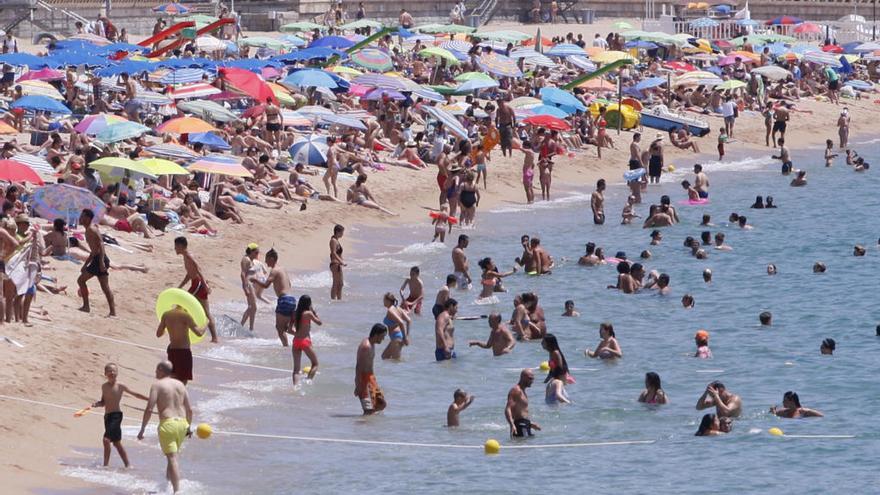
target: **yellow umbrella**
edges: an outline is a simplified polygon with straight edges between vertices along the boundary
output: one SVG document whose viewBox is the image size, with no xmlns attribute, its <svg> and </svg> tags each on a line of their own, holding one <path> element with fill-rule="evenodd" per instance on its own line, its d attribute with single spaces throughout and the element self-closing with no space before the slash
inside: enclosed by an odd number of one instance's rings
<svg viewBox="0 0 880 495">
<path fill-rule="evenodd" d="M 109 175 L 115 170 L 120 170 L 140 174 L 152 178 L 156 178 L 156 175 L 145 165 L 141 162 L 137 162 L 123 157 L 105 157 L 94 161 L 88 164 L 88 167 Z"/>
<path fill-rule="evenodd" d="M 154 158 L 149 158 L 134 162 L 142 165 L 154 175 L 188 175 L 191 173 L 176 163 L 169 160 Z"/>
<path fill-rule="evenodd" d="M 18 130 L 8 124 L 4 122 L 0 121 L 0 134 L 14 134 L 18 133 Z"/>
<path fill-rule="evenodd" d="M 267 84 L 273 92 L 276 97 L 282 105 L 287 106 L 297 106 L 297 101 L 286 88 L 276 83 L 267 82 Z"/>
<path fill-rule="evenodd" d="M 616 62 L 620 60 L 634 60 L 634 57 L 624 52 L 620 51 L 606 51 L 590 57 L 592 61 L 600 63 L 611 63 Z"/>
<path fill-rule="evenodd" d="M 358 76 L 363 74 L 363 72 L 353 68 L 345 66 L 341 66 L 337 65 L 329 69 L 330 71 L 338 74 Z"/>
<path fill-rule="evenodd" d="M 28 80 L 17 83 L 22 89 L 22 94 L 27 95 L 43 96 L 63 102 L 64 98 L 56 88 L 47 82 L 36 80 Z"/>
</svg>

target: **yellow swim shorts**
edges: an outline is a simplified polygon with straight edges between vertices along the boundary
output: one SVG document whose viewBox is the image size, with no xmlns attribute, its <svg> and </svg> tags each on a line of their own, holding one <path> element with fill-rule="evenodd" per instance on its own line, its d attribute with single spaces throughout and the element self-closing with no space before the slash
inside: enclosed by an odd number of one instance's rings
<svg viewBox="0 0 880 495">
<path fill-rule="evenodd" d="M 189 425 L 187 421 L 183 418 L 167 418 L 160 421 L 158 428 L 158 435 L 161 448 L 165 455 L 178 453 L 186 436 Z"/>
</svg>

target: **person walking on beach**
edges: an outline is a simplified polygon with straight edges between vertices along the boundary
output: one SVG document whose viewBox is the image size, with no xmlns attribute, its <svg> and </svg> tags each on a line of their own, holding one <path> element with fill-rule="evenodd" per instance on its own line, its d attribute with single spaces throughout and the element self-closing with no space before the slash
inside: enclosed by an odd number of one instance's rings
<svg viewBox="0 0 880 495">
<path fill-rule="evenodd" d="M 172 377 L 173 367 L 170 361 L 162 361 L 157 366 L 155 372 L 156 380 L 151 387 L 147 405 L 145 408 L 141 428 L 137 436 L 138 440 L 143 440 L 145 430 L 151 418 L 154 407 L 158 408 L 160 421 L 157 429 L 161 449 L 167 460 L 166 478 L 171 482 L 174 494 L 179 491 L 180 480 L 179 453 L 185 438 L 191 437 L 190 425 L 192 421 L 192 410 L 186 388 L 182 383 Z"/>
<path fill-rule="evenodd" d="M 292 286 L 286 270 L 277 265 L 278 259 L 278 253 L 272 248 L 265 254 L 265 263 L 270 269 L 269 274 L 263 282 L 251 277 L 251 282 L 266 289 L 272 286 L 275 292 L 277 299 L 275 312 L 276 318 L 275 329 L 284 347 L 288 346 L 287 334 L 290 330 L 294 313 L 297 307 L 297 300 L 292 294 Z"/>
<path fill-rule="evenodd" d="M 381 344 L 388 332 L 387 326 L 378 322 L 371 329 L 369 336 L 361 341 L 358 347 L 356 358 L 355 386 L 354 395 L 359 398 L 364 415 L 370 415 L 385 409 L 387 405 L 384 395 L 377 383 L 374 373 L 375 346 Z"/>
<path fill-rule="evenodd" d="M 786 104 L 780 104 L 775 110 L 773 115 L 774 121 L 771 135 L 771 139 L 773 143 L 773 146 L 782 146 L 782 140 L 784 139 L 787 127 L 787 123 L 790 118 L 790 114 Z M 777 132 L 779 133 L 779 141 L 776 136 Z"/>
<path fill-rule="evenodd" d="M 162 315 L 156 331 L 156 338 L 162 338 L 167 329 L 169 340 L 169 344 L 167 348 L 167 356 L 173 367 L 173 376 L 185 385 L 192 379 L 193 359 L 189 331 L 200 337 L 205 334 L 206 328 L 198 328 L 191 315 L 181 307 L 175 307 Z"/>
<path fill-rule="evenodd" d="M 330 270 L 332 279 L 331 292 L 330 296 L 332 300 L 342 300 L 343 276 L 342 268 L 346 265 L 342 259 L 343 250 L 340 240 L 344 234 L 344 226 L 336 224 L 334 228 L 329 244 L 330 254 Z"/>
<path fill-rule="evenodd" d="M 127 453 L 121 443 L 122 437 L 122 429 L 123 413 L 121 409 L 121 401 L 125 393 L 147 402 L 148 397 L 133 391 L 123 384 L 117 381 L 118 373 L 118 366 L 114 363 L 107 363 L 104 369 L 104 373 L 107 380 L 101 387 L 101 399 L 92 404 L 91 408 L 103 407 L 105 411 L 104 418 L 103 455 L 103 466 L 108 467 L 111 453 L 111 445 L 115 447 L 126 468 L 131 468 Z"/>
<path fill-rule="evenodd" d="M 655 139 L 649 147 L 649 167 L 648 172 L 649 178 L 649 182 L 655 184 L 659 184 L 663 166 L 664 159 L 663 154 L 663 149 L 662 145 L 663 137 L 663 133 L 657 133 Z"/>
<path fill-rule="evenodd" d="M 472 280 L 469 274 L 469 265 L 467 257 L 464 251 L 469 246 L 469 237 L 464 234 L 460 234 L 457 245 L 452 252 L 452 258 L 454 273 L 457 279 L 457 287 L 461 290 L 468 290 L 471 288 Z"/>
<path fill-rule="evenodd" d="M 604 202 L 604 191 L 606 187 L 606 181 L 600 178 L 597 182 L 596 189 L 591 196 L 591 206 L 594 224 L 601 225 L 605 223 Z"/>
<path fill-rule="evenodd" d="M 110 261 L 105 252 L 104 243 L 97 224 L 93 223 L 95 215 L 91 209 L 84 209 L 81 213 L 79 221 L 85 230 L 85 237 L 89 248 L 90 254 L 83 264 L 77 283 L 79 287 L 79 293 L 84 303 L 79 309 L 85 313 L 90 313 L 89 291 L 86 283 L 93 277 L 98 277 L 101 288 L 107 300 L 109 308 L 109 317 L 116 316 L 114 296 L 109 285 L 109 269 Z"/>
<path fill-rule="evenodd" d="M 512 156 L 513 148 L 513 133 L 516 123 L 515 110 L 509 106 L 506 98 L 502 97 L 498 99 L 497 125 L 500 135 L 500 145 L 503 157 Z M 524 144 L 523 149 L 527 148 Z M 534 155 L 532 153 L 532 161 Z"/>
<path fill-rule="evenodd" d="M 505 411 L 505 416 L 510 429 L 510 433 L 511 437 L 521 437 L 532 436 L 532 430 L 541 431 L 540 426 L 529 419 L 529 400 L 527 394 L 526 389 L 531 386 L 534 380 L 534 375 L 531 369 L 526 368 L 521 371 L 518 383 L 509 390 Z"/>
<path fill-rule="evenodd" d="M 211 342 L 215 344 L 219 342 L 214 321 L 209 309 L 208 297 L 210 290 L 202 273 L 198 264 L 188 251 L 188 241 L 186 237 L 180 236 L 175 239 L 174 243 L 175 253 L 182 256 L 184 260 L 185 277 L 178 287 L 182 288 L 190 281 L 189 293 L 196 297 L 204 309 L 208 319 L 208 326 L 212 338 Z"/>
</svg>

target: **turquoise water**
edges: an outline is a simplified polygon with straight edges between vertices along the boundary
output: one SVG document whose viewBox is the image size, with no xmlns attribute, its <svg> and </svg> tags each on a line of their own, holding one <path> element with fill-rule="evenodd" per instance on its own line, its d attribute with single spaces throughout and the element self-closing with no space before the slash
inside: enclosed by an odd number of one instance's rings
<svg viewBox="0 0 880 495">
<path fill-rule="evenodd" d="M 842 162 L 826 170 L 817 150 L 803 150 L 795 166 L 808 170 L 809 186 L 792 189 L 774 161 L 761 157 L 704 166 L 712 183 L 710 204 L 703 207 L 678 206 L 681 224 L 665 229 L 663 245 L 648 246 L 648 229 L 617 225 L 626 189 L 616 184 L 607 191 L 607 226 L 592 226 L 588 191 L 558 191 L 557 201 L 528 208 L 512 205 L 479 212 L 468 252 L 477 279 L 476 260 L 489 255 L 506 271 L 520 252 L 519 235 L 536 235 L 561 265 L 548 277 L 511 276 L 496 308 L 508 319 L 513 294 L 530 290 L 539 293 L 549 328 L 559 339 L 577 383 L 567 388 L 573 405 L 552 408 L 544 403 L 541 371 L 531 391 L 531 417 L 545 429 L 521 445 L 653 439 L 654 444 L 518 450 L 503 449 L 499 456 L 486 456 L 478 449 L 351 444 L 217 435 L 207 441 L 190 440 L 182 460 L 190 492 L 203 493 L 437 493 L 460 489 L 490 490 L 502 493 L 568 490 L 609 492 L 716 493 L 725 490 L 787 493 L 870 492 L 880 477 L 873 468 L 878 439 L 872 415 L 879 405 L 876 377 L 880 338 L 876 337 L 880 223 L 877 173 L 856 174 Z M 376 373 L 390 406 L 382 415 L 363 419 L 352 391 L 355 347 L 384 313 L 380 295 L 396 291 L 411 266 L 420 265 L 429 303 L 451 267 L 451 246 L 412 242 L 431 239 L 432 231 L 427 219 L 423 224 L 396 229 L 351 232 L 345 248 L 360 253 L 348 266 L 346 300 L 329 304 L 329 274 L 296 274 L 296 288 L 311 294 L 325 325 L 313 332 L 321 370 L 315 382 L 293 391 L 287 374 L 197 361 L 195 388 L 197 421 L 210 421 L 216 430 L 282 435 L 474 446 L 491 437 L 511 446 L 503 413 L 506 395 L 522 367 L 535 367 L 548 356 L 537 343 L 518 344 L 511 355 L 493 359 L 491 352 L 465 346 L 468 339 L 485 339 L 489 332 L 485 320 L 456 323 L 457 361 L 436 364 L 431 314 L 416 319 L 403 363 L 377 362 Z M 648 292 L 629 296 L 604 288 L 617 278 L 613 265 L 585 269 L 575 264 L 588 240 L 604 247 L 608 256 L 622 249 L 632 258 L 648 247 L 654 256 L 645 266 L 671 275 L 672 295 L 664 297 Z M 708 382 L 718 379 L 743 398 L 743 414 L 729 435 L 710 438 L 693 437 L 702 414 L 693 407 Z M 210 353 L 215 357 L 289 369 L 290 355 L 275 343 L 270 310 L 260 309 L 258 339 L 231 340 Z M 137 472 L 124 485 L 99 478 L 126 492 L 160 488 L 163 468 L 157 447 L 132 446 Z M 708 261 L 695 260 L 681 244 L 687 235 L 699 237 L 701 214 L 711 213 L 715 231 L 725 231 L 732 252 L 711 251 Z M 583 349 L 596 346 L 600 321 L 612 321 L 625 357 L 614 364 L 586 358 Z M 826 413 L 823 419 L 781 420 L 767 413 L 788 389 L 798 392 L 804 405 Z M 637 403 L 646 371 L 658 371 L 672 403 L 659 409 Z M 455 389 L 461 387 L 477 397 L 455 430 L 445 428 L 445 414 Z M 663 193 L 682 200 L 681 180 L 691 165 L 685 162 L 662 185 L 650 187 L 640 214 Z M 712 361 L 694 359 L 693 334 L 702 327 L 711 333 Z M 780 439 L 765 433 L 775 425 L 790 434 L 853 434 L 855 439 Z M 456 293 L 462 315 L 484 314 L 494 307 L 474 305 L 475 291 Z M 747 231 L 726 225 L 732 211 L 747 215 L 755 230 Z M 774 195 L 777 210 L 749 210 L 756 195 Z M 838 341 L 835 356 L 819 356 L 819 343 L 828 336 Z M 560 318 L 565 299 L 575 299 L 581 318 Z M 100 471 L 86 467 L 67 473 L 90 480 L 100 476 Z M 685 311 L 679 302 L 685 292 L 695 296 L 696 308 Z M 761 329 L 757 314 L 772 311 L 774 326 Z M 859 145 L 861 155 L 878 157 L 877 144 Z M 865 258 L 851 256 L 856 243 L 869 247 Z M 826 262 L 826 274 L 812 274 L 814 261 Z M 711 285 L 701 281 L 705 267 L 715 272 Z M 766 276 L 766 263 L 776 263 L 779 275 Z M 237 316 L 239 307 L 229 303 L 222 309 Z"/>
</svg>

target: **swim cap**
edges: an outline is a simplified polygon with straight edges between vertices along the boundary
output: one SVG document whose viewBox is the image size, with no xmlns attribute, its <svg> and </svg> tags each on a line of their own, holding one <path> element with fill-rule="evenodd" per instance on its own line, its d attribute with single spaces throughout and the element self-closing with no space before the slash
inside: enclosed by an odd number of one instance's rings
<svg viewBox="0 0 880 495">
<path fill-rule="evenodd" d="M 702 341 L 708 341 L 709 337 L 709 333 L 705 330 L 700 330 L 696 332 L 695 337 L 696 338 Z"/>
<path fill-rule="evenodd" d="M 251 243 L 247 245 L 247 247 L 248 249 L 253 251 L 259 249 L 259 245 L 256 243 Z"/>
</svg>

